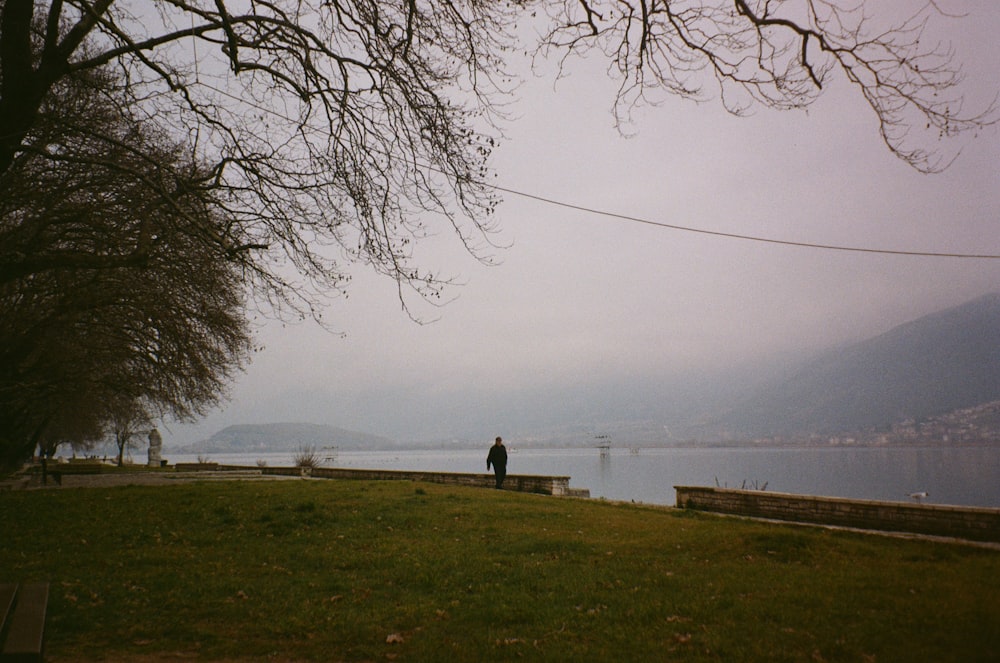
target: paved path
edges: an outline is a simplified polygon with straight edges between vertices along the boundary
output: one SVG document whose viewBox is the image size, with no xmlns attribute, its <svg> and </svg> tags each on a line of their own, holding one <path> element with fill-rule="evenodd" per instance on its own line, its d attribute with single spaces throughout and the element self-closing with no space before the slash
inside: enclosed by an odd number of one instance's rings
<svg viewBox="0 0 1000 663">
<path fill-rule="evenodd" d="M 90 475 L 63 475 L 61 486 L 50 479 L 46 485 L 42 485 L 39 476 L 23 476 L 0 480 L 0 489 L 55 489 L 77 487 L 105 487 L 131 485 L 173 485 L 201 481 L 230 481 L 234 480 L 253 481 L 268 481 L 298 479 L 300 477 L 291 477 L 272 475 L 264 475 L 255 469 L 234 471 L 164 472 L 154 471 L 119 472 L 115 471 Z"/>
</svg>

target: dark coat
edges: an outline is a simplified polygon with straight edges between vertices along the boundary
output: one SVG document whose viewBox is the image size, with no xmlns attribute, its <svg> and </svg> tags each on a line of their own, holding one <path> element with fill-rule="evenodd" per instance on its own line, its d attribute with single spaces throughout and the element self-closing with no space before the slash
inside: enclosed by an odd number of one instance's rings
<svg viewBox="0 0 1000 663">
<path fill-rule="evenodd" d="M 498 468 L 505 469 L 507 462 L 507 450 L 502 444 L 498 445 L 494 444 L 490 449 L 487 459 L 487 469 L 490 469 L 491 465 Z"/>
</svg>

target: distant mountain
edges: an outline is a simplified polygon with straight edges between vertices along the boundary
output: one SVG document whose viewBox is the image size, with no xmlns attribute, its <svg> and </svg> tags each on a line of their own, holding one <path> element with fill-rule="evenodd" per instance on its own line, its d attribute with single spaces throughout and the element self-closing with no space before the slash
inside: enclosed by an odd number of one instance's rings
<svg viewBox="0 0 1000 663">
<path fill-rule="evenodd" d="M 270 424 L 247 424 L 230 426 L 216 433 L 206 440 L 174 449 L 173 451 L 183 453 L 209 453 L 272 452 L 295 451 L 311 447 L 318 449 L 329 448 L 350 449 L 354 448 L 367 449 L 392 447 L 394 443 L 387 438 L 343 429 L 331 426 L 305 423 L 274 423 Z"/>
<path fill-rule="evenodd" d="M 767 386 L 709 423 L 707 429 L 725 430 L 740 437 L 839 432 L 887 426 L 908 419 L 921 419 L 1000 399 L 1000 293 L 994 293 L 956 307 L 920 318 L 874 338 L 824 354 L 784 380 Z"/>
<path fill-rule="evenodd" d="M 629 380 L 614 384 L 582 385 L 559 394 L 557 401 L 543 391 L 523 391 L 495 401 L 492 409 L 508 417 L 464 430 L 458 427 L 477 406 L 459 401 L 450 412 L 441 413 L 442 435 L 403 445 L 384 437 L 324 425 L 289 423 L 230 426 L 202 442 L 170 450 L 182 453 L 296 451 L 302 448 L 379 449 L 469 446 L 499 431 L 527 446 L 594 446 L 597 434 L 609 436 L 616 445 L 734 442 L 772 436 L 802 437 L 888 429 L 891 425 L 910 420 L 921 421 L 1000 400 L 1000 292 L 909 322 L 871 339 L 827 352 L 811 360 L 790 358 L 788 365 L 767 365 L 725 375 L 692 375 L 669 381 Z"/>
</svg>

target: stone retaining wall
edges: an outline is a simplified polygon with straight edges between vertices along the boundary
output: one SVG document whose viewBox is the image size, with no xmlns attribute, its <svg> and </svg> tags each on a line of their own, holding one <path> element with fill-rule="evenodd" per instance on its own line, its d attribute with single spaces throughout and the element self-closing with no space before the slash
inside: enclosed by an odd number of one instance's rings
<svg viewBox="0 0 1000 663">
<path fill-rule="evenodd" d="M 315 478 L 369 480 L 404 480 L 476 487 L 493 488 L 496 482 L 492 474 L 458 473 L 417 471 L 353 469 L 320 467 L 309 469 L 294 467 L 263 467 L 258 469 L 265 475 L 300 476 L 311 476 Z M 505 479 L 504 490 L 563 496 L 589 496 L 589 491 L 569 488 L 569 476 L 512 475 L 508 474 Z"/>
<path fill-rule="evenodd" d="M 896 502 L 870 501 L 707 487 L 675 486 L 677 507 L 722 513 L 781 520 L 832 525 L 866 529 L 946 536 L 981 541 L 1000 542 L 1000 509 Z"/>
<path fill-rule="evenodd" d="M 220 467 L 220 464 L 216 462 L 197 462 L 193 463 L 178 463 L 174 466 L 176 471 L 181 472 L 210 472 L 219 471 Z M 246 469 L 242 467 L 238 469 Z"/>
</svg>

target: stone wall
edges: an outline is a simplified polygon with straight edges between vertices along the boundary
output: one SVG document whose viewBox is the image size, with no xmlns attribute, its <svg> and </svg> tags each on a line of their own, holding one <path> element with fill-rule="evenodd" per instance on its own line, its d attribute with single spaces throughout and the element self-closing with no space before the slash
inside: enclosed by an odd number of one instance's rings
<svg viewBox="0 0 1000 663">
<path fill-rule="evenodd" d="M 220 467 L 220 464 L 216 462 L 198 462 L 194 463 L 178 463 L 174 466 L 176 471 L 181 472 L 212 472 L 219 471 Z"/>
<path fill-rule="evenodd" d="M 983 541 L 1000 542 L 1000 509 L 896 502 L 870 501 L 800 495 L 762 491 L 737 490 L 708 487 L 675 486 L 677 507 L 722 513 L 799 522 L 814 523 L 877 530 L 936 535 Z"/>
<path fill-rule="evenodd" d="M 311 476 L 316 478 L 367 480 L 403 480 L 488 488 L 493 488 L 496 482 L 492 474 L 434 472 L 420 471 L 353 469 L 320 467 L 309 469 L 294 467 L 264 467 L 259 468 L 263 474 L 291 476 Z M 569 488 L 569 477 L 564 476 L 517 475 L 507 474 L 504 485 L 505 490 L 551 495 L 560 495 L 587 496 L 587 491 Z"/>
</svg>

